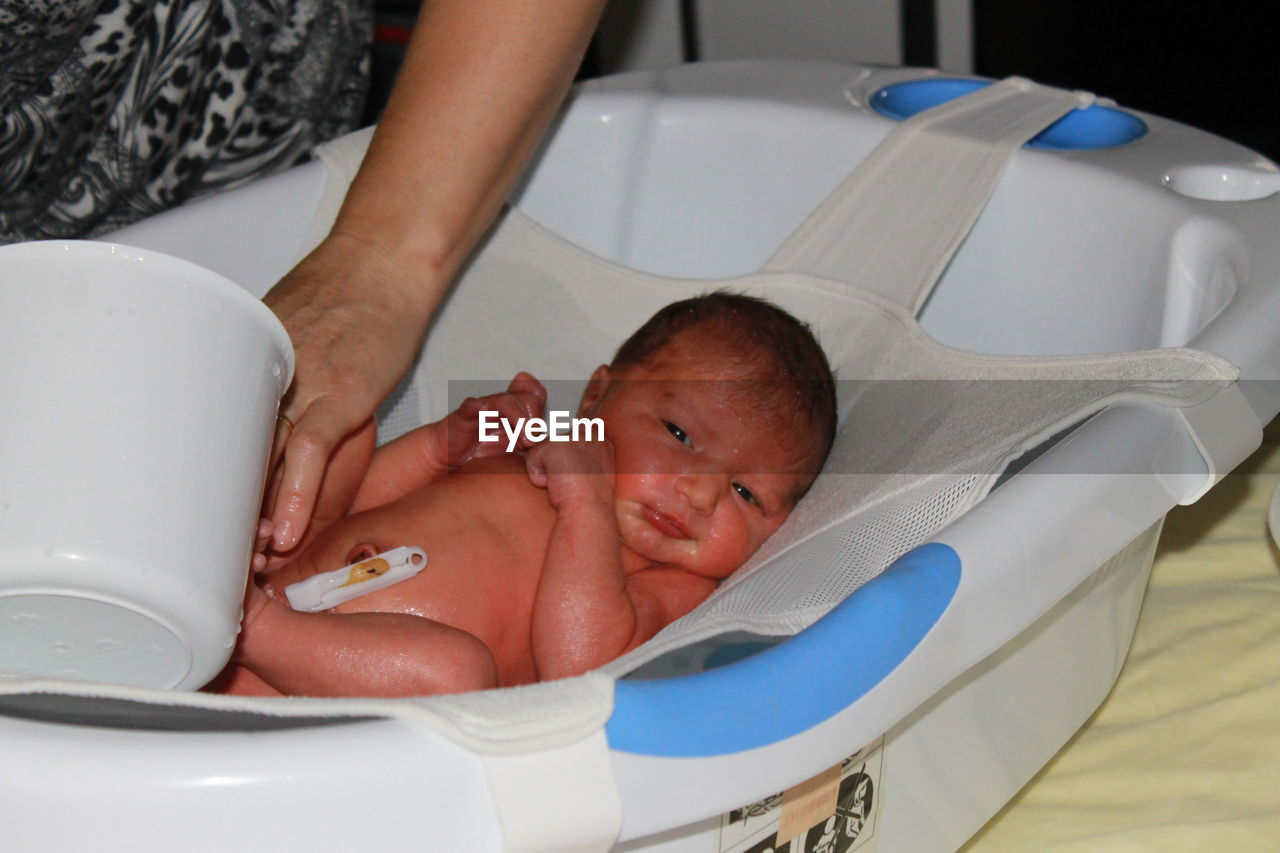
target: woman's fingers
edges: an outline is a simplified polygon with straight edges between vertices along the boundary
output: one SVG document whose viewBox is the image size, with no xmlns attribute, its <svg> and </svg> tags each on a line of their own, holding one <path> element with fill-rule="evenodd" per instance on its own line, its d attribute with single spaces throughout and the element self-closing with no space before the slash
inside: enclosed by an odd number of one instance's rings
<svg viewBox="0 0 1280 853">
<path fill-rule="evenodd" d="M 317 497 L 333 452 L 352 430 L 348 425 L 348 412 L 323 398 L 314 402 L 298 417 L 285 446 L 278 480 L 270 507 L 273 526 L 271 545 L 276 552 L 285 552 L 295 547 L 305 533 L 315 508 Z"/>
</svg>

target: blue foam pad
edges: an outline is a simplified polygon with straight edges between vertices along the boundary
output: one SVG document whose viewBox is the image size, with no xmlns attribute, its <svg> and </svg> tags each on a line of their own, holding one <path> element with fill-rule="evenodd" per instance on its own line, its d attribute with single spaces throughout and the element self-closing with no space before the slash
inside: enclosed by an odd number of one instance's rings
<svg viewBox="0 0 1280 853">
<path fill-rule="evenodd" d="M 1085 150 L 1120 146 L 1136 140 L 1147 134 L 1146 122 L 1127 112 L 1103 105 L 1095 104 L 1086 108 L 1072 111 L 1027 142 L 1029 147 L 1059 150 Z M 897 83 L 880 89 L 871 97 L 871 107 L 883 115 L 900 121 L 932 107 L 990 85 L 989 81 L 955 78 L 927 78 Z"/>
<path fill-rule="evenodd" d="M 949 605 L 960 580 L 960 558 L 951 547 L 933 543 L 912 550 L 800 634 L 749 657 L 709 671 L 667 679 L 619 681 L 616 686 L 614 712 L 605 729 L 611 748 L 632 753 L 672 757 L 710 756 L 764 746 L 811 728 L 856 701 L 889 674 L 917 645 Z"/>
</svg>

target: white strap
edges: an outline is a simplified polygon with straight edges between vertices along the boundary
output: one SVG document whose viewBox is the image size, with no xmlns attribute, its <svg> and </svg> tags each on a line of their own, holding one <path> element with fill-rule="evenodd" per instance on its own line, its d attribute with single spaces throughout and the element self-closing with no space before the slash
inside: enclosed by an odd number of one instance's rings
<svg viewBox="0 0 1280 853">
<path fill-rule="evenodd" d="M 917 313 L 994 190 L 1009 159 L 1026 141 L 1073 109 L 1090 104 L 1092 96 L 1042 86 L 1020 78 L 1010 78 L 913 116 L 895 127 L 767 261 L 762 271 L 804 272 L 853 284 L 889 298 Z"/>
<path fill-rule="evenodd" d="M 621 830 L 622 811 L 604 732 L 598 731 L 585 739 L 573 744 L 522 755 L 489 755 L 481 757 L 499 820 L 505 853 L 602 853 L 612 848 Z"/>
</svg>

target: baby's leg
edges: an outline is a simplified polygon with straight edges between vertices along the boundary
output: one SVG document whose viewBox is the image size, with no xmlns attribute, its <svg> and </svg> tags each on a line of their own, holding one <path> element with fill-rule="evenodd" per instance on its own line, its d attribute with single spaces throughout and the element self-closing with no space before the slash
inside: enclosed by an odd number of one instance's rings
<svg viewBox="0 0 1280 853">
<path fill-rule="evenodd" d="M 277 697 L 282 695 L 280 691 L 273 688 L 245 667 L 238 664 L 230 664 L 212 681 L 202 688 L 202 692 L 248 696 L 264 696 Z"/>
<path fill-rule="evenodd" d="M 324 696 L 421 696 L 497 687 L 497 669 L 492 653 L 482 641 L 468 632 L 423 617 L 389 613 L 299 613 L 273 600 L 256 610 L 245 624 L 234 660 L 271 687 L 287 695 Z"/>
</svg>

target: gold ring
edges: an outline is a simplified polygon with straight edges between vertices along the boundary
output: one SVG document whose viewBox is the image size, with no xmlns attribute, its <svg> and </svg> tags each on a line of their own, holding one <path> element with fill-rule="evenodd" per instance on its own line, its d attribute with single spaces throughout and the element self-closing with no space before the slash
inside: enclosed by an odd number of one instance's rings
<svg viewBox="0 0 1280 853">
<path fill-rule="evenodd" d="M 293 422 L 289 418 L 283 414 L 277 414 L 276 419 L 281 422 L 291 431 L 293 430 L 294 426 Z"/>
</svg>

